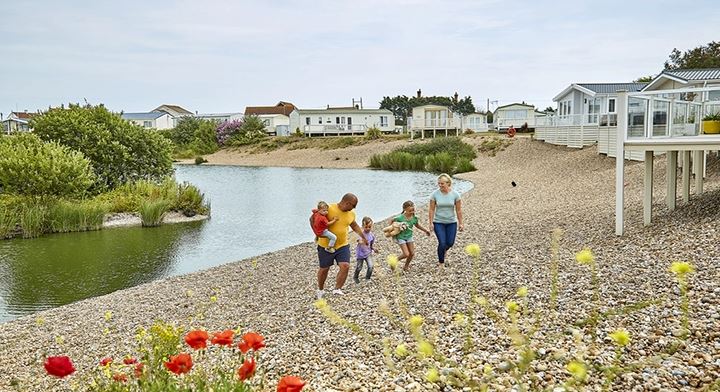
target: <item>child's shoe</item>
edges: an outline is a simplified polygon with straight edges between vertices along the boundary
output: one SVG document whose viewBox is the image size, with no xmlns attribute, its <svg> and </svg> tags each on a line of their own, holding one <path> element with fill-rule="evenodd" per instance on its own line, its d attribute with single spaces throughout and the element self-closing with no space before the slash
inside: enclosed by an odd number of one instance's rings
<svg viewBox="0 0 720 392">
<path fill-rule="evenodd" d="M 336 249 L 333 247 L 329 247 L 325 249 L 328 253 L 335 253 Z"/>
</svg>

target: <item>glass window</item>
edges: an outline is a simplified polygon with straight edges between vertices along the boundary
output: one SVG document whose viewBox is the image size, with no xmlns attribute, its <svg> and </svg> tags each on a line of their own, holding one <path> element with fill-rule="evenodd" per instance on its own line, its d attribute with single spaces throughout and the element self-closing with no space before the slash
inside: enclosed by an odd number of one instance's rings
<svg viewBox="0 0 720 392">
<path fill-rule="evenodd" d="M 669 103 L 665 101 L 655 100 L 653 102 L 653 127 L 652 136 L 667 136 L 667 128 Z"/>
<path fill-rule="evenodd" d="M 608 113 L 615 113 L 616 111 L 615 107 L 616 99 L 614 98 L 610 98 L 608 101 Z"/>
<path fill-rule="evenodd" d="M 323 124 L 323 120 L 322 117 L 318 117 L 318 124 Z"/>
<path fill-rule="evenodd" d="M 388 125 L 388 121 L 387 116 L 380 116 L 380 126 L 383 127 L 387 127 Z"/>
<path fill-rule="evenodd" d="M 306 125 L 310 125 L 311 121 L 311 118 L 310 117 L 306 117 L 305 119 L 306 121 Z"/>
<path fill-rule="evenodd" d="M 143 127 L 146 128 L 151 128 L 152 126 L 152 121 L 143 121 Z"/>
</svg>

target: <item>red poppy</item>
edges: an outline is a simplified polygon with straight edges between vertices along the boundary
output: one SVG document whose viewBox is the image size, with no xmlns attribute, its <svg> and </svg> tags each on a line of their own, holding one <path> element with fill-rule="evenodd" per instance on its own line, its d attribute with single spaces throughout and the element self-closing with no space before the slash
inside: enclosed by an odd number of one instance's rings
<svg viewBox="0 0 720 392">
<path fill-rule="evenodd" d="M 113 362 L 113 359 L 110 357 L 105 357 L 100 361 L 100 365 L 102 366 L 106 366 Z"/>
<path fill-rule="evenodd" d="M 185 335 L 185 341 L 191 348 L 196 349 L 207 348 L 207 341 L 209 337 L 207 332 L 200 330 L 194 330 Z"/>
<path fill-rule="evenodd" d="M 234 331 L 229 329 L 222 332 L 215 333 L 212 339 L 212 344 L 223 345 L 228 346 L 232 345 L 234 332 L 232 332 Z"/>
<path fill-rule="evenodd" d="M 254 358 L 249 359 L 245 360 L 241 367 L 238 370 L 238 375 L 241 380 L 245 380 L 253 376 L 255 372 L 256 364 Z"/>
<path fill-rule="evenodd" d="M 132 357 L 127 357 L 123 359 L 123 363 L 127 365 L 129 365 L 137 363 L 137 359 L 136 359 Z"/>
<path fill-rule="evenodd" d="M 181 374 L 186 373 L 190 371 L 193 365 L 192 359 L 190 355 L 185 353 L 182 353 L 174 356 L 170 356 L 170 361 L 164 363 L 164 364 L 168 370 L 176 374 Z"/>
<path fill-rule="evenodd" d="M 120 373 L 114 373 L 112 377 L 114 381 L 121 382 L 127 382 L 128 379 L 126 374 Z"/>
<path fill-rule="evenodd" d="M 243 335 L 242 340 L 239 344 L 239 348 L 243 353 L 247 353 L 248 350 L 252 348 L 255 351 L 257 351 L 264 347 L 265 347 L 264 337 L 256 333 L 252 332 L 248 332 Z"/>
<path fill-rule="evenodd" d="M 277 388 L 277 392 L 298 392 L 302 390 L 305 385 L 304 381 L 298 377 L 292 376 L 286 376 L 279 380 Z"/>
<path fill-rule="evenodd" d="M 142 377 L 144 369 L 144 364 L 142 363 L 137 363 L 134 369 L 134 374 L 136 378 L 138 378 Z"/>
<path fill-rule="evenodd" d="M 53 356 L 47 358 L 44 364 L 44 367 L 48 374 L 61 378 L 65 377 L 75 372 L 75 369 L 69 357 L 67 356 Z"/>
</svg>

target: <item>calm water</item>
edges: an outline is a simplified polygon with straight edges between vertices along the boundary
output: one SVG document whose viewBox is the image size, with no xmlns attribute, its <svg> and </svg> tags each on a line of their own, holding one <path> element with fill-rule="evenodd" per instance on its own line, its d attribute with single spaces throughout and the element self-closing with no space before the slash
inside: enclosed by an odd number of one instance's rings
<svg viewBox="0 0 720 392">
<path fill-rule="evenodd" d="M 91 232 L 48 235 L 37 239 L 0 241 L 0 322 L 45 309 L 104 294 L 161 278 L 195 271 L 277 250 L 314 239 L 308 223 L 311 208 L 320 200 L 336 203 L 345 192 L 353 192 L 360 198 L 356 211 L 358 222 L 365 214 L 377 221 L 400 211 L 403 201 L 410 199 L 426 205 L 429 194 L 435 189 L 435 176 L 426 173 L 328 169 L 260 168 L 222 166 L 178 166 L 176 176 L 179 181 L 188 181 L 198 186 L 210 200 L 212 207 L 212 219 L 203 222 L 169 225 L 156 228 L 121 228 Z M 469 182 L 457 181 L 453 188 L 462 193 L 473 187 Z"/>
</svg>

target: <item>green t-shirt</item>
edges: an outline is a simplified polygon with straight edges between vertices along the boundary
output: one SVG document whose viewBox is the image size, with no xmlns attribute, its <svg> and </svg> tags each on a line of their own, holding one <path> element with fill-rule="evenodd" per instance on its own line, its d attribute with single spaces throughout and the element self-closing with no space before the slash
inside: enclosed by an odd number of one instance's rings
<svg viewBox="0 0 720 392">
<path fill-rule="evenodd" d="M 409 228 L 400 232 L 395 238 L 401 240 L 407 240 L 412 239 L 413 233 L 413 226 L 418 223 L 418 217 L 414 216 L 408 220 L 404 214 L 401 214 L 394 218 L 394 221 L 399 222 L 405 222 Z"/>
</svg>

